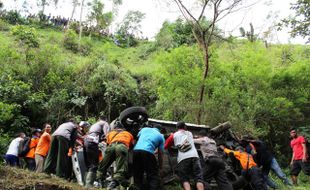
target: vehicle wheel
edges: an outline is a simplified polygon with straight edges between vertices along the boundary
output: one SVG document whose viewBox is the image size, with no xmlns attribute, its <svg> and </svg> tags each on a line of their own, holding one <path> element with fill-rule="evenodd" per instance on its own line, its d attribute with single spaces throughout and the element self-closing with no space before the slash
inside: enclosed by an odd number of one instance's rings
<svg viewBox="0 0 310 190">
<path fill-rule="evenodd" d="M 233 189 L 241 189 L 245 187 L 248 183 L 246 179 L 242 176 L 240 176 L 234 181 L 232 181 Z"/>
<path fill-rule="evenodd" d="M 229 121 L 224 123 L 223 123 L 211 129 L 211 133 L 215 135 L 219 134 L 228 129 L 232 127 L 232 125 Z"/>
<path fill-rule="evenodd" d="M 124 126 L 125 128 L 129 128 L 134 125 L 139 124 L 140 124 L 144 123 L 148 121 L 148 115 L 146 109 L 143 107 L 131 107 L 126 109 L 120 113 L 119 119 Z"/>
</svg>

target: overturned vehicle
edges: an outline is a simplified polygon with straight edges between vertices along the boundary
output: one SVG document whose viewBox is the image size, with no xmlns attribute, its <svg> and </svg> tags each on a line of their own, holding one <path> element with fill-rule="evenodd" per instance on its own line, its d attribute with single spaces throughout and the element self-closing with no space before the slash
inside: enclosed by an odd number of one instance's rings
<svg viewBox="0 0 310 190">
<path fill-rule="evenodd" d="M 111 128 L 113 128 L 115 122 L 121 122 L 128 131 L 136 138 L 139 131 L 143 127 L 160 125 L 166 138 L 170 135 L 169 134 L 176 131 L 176 123 L 178 122 L 153 119 L 149 118 L 146 109 L 143 107 L 130 107 L 121 112 L 118 118 L 111 123 Z M 233 149 L 240 144 L 238 139 L 231 129 L 232 126 L 230 122 L 226 122 L 217 126 L 218 127 L 210 128 L 209 126 L 186 123 L 187 129 L 192 132 L 194 137 L 202 130 L 206 130 L 210 137 L 214 139 L 218 145 L 222 144 L 229 148 Z M 222 156 L 226 164 L 226 174 L 228 178 L 233 185 L 234 189 L 251 189 L 250 185 L 247 182 L 241 175 L 241 168 L 239 162 L 232 156 L 228 156 L 223 153 Z M 169 183 L 178 182 L 179 178 L 175 174 L 175 170 L 177 163 L 177 148 L 170 148 L 169 150 L 165 151 L 163 159 L 163 167 L 161 171 L 161 176 L 163 185 Z M 86 167 L 85 167 L 82 149 L 75 152 L 72 158 L 75 175 L 79 184 L 83 185 L 85 176 Z M 130 152 L 128 161 L 129 167 L 129 177 L 132 170 L 132 152 Z M 215 181 L 208 181 L 209 185 L 214 189 L 217 189 L 217 185 Z M 201 156 L 202 166 L 204 165 L 199 145 L 196 145 L 199 155 Z M 101 147 L 101 151 L 104 153 L 104 147 Z M 114 175 L 112 171 L 110 175 Z"/>
</svg>

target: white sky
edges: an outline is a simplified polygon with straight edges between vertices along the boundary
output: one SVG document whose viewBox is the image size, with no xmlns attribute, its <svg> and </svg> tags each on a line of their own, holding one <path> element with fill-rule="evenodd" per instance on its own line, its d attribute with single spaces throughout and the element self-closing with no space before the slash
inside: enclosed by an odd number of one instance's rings
<svg viewBox="0 0 310 190">
<path fill-rule="evenodd" d="M 245 0 L 244 6 L 256 3 L 252 6 L 241 10 L 226 17 L 218 23 L 219 27 L 224 30 L 226 35 L 231 34 L 235 36 L 240 36 L 239 27 L 243 26 L 247 32 L 249 29 L 249 23 L 253 24 L 256 34 L 262 36 L 264 31 L 282 18 L 292 14 L 289 8 L 291 3 L 296 1 L 292 0 Z M 118 14 L 111 28 L 112 30 L 116 28 L 118 23 L 122 20 L 125 14 L 130 10 L 138 10 L 146 14 L 145 19 L 141 22 L 143 35 L 151 39 L 153 39 L 165 20 L 173 21 L 181 15 L 177 7 L 173 4 L 172 0 L 123 0 L 123 4 L 118 7 Z M 45 9 L 45 14 L 62 15 L 66 17 L 70 17 L 72 9 L 71 0 L 59 0 L 58 6 L 56 7 L 52 4 Z M 274 30 L 268 40 L 277 43 L 293 43 L 304 44 L 307 39 L 299 38 L 291 39 L 287 31 L 276 31 Z M 6 9 L 17 9 L 22 10 L 22 7 L 24 0 L 2 0 Z M 27 0 L 28 5 L 30 12 L 38 12 L 39 9 L 35 0 Z M 105 3 L 107 12 L 108 11 L 112 10 L 111 0 L 101 0 Z M 74 18 L 78 19 L 79 17 L 80 8 L 78 6 Z M 183 0 L 184 3 L 192 4 L 193 0 Z M 266 17 L 271 13 L 273 13 L 271 19 Z M 278 14 L 278 18 L 274 17 Z M 86 15 L 87 11 L 83 14 Z"/>
</svg>

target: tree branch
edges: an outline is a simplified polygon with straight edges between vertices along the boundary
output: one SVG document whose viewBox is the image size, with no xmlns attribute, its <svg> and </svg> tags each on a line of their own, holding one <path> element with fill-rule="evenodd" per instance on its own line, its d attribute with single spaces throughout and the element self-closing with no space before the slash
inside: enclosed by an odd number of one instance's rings
<svg viewBox="0 0 310 190">
<path fill-rule="evenodd" d="M 259 0 L 249 5 L 241 7 L 237 9 L 233 10 L 236 6 L 242 2 L 242 0 L 237 0 L 235 1 L 229 6 L 219 11 L 219 15 L 226 11 L 228 12 L 226 13 L 221 17 L 217 20 L 217 22 L 221 20 L 229 14 L 234 13 L 240 11 L 238 10 L 246 9 L 256 4 L 262 0 Z"/>
<path fill-rule="evenodd" d="M 190 25 L 191 24 L 193 28 L 195 28 L 195 24 L 192 22 L 195 22 L 198 27 L 200 34 L 201 36 L 202 34 L 203 29 L 202 29 L 200 24 L 198 20 L 194 17 L 184 5 L 181 0 L 174 0 L 174 1 L 178 6 L 178 7 L 182 14 L 189 23 L 190 21 Z M 189 16 L 190 18 L 187 17 Z"/>
<path fill-rule="evenodd" d="M 202 10 L 199 17 L 198 16 L 198 21 L 200 21 L 203 16 L 205 9 L 209 1 L 210 0 L 205 0 L 204 3 Z"/>
<path fill-rule="evenodd" d="M 174 1 L 179 3 L 183 10 L 185 10 L 185 11 L 188 15 L 189 16 L 191 17 L 189 18 L 193 18 L 191 19 L 197 23 L 198 23 L 198 21 L 189 11 L 184 5 L 181 0 L 174 0 Z"/>
</svg>

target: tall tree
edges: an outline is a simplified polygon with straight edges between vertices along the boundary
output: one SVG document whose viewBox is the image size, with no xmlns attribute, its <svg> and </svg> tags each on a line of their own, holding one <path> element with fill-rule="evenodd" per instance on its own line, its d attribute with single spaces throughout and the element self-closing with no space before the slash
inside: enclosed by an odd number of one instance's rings
<svg viewBox="0 0 310 190">
<path fill-rule="evenodd" d="M 80 12 L 79 27 L 79 38 L 78 47 L 80 50 L 81 40 L 83 27 L 82 20 L 83 16 L 84 4 L 85 0 L 81 0 Z"/>
<path fill-rule="evenodd" d="M 201 123 L 201 116 L 203 112 L 203 106 L 205 91 L 205 82 L 207 78 L 209 69 L 209 65 L 211 53 L 209 51 L 210 46 L 213 41 L 215 34 L 216 23 L 223 18 L 233 12 L 238 10 L 236 8 L 241 4 L 242 0 L 228 0 L 223 2 L 223 0 L 198 0 L 194 2 L 201 7 L 200 13 L 198 16 L 194 16 L 194 11 L 190 10 L 189 6 L 186 6 L 182 0 L 173 0 L 176 5 L 177 5 L 179 10 L 184 17 L 191 25 L 193 34 L 196 40 L 204 54 L 204 69 L 201 86 L 200 88 L 200 92 L 198 100 L 199 108 L 197 114 L 197 123 Z M 212 17 L 209 23 L 205 24 L 201 21 L 205 18 L 204 15 L 208 7 L 211 14 L 212 12 Z"/>
<path fill-rule="evenodd" d="M 95 22 L 96 27 L 100 29 L 105 29 L 111 24 L 112 20 L 112 12 L 104 12 L 104 4 L 100 1 L 102 0 L 93 0 L 90 4 L 89 2 L 90 10 L 88 17 L 89 21 L 94 22 Z"/>
<path fill-rule="evenodd" d="M 124 46 L 128 47 L 136 45 L 136 43 L 137 43 L 135 39 L 140 37 L 142 36 L 141 25 L 141 21 L 144 19 L 145 15 L 145 14 L 139 11 L 129 11 L 124 17 L 124 18 L 119 27 L 116 33 L 116 36 L 121 46 Z"/>
<path fill-rule="evenodd" d="M 80 5 L 79 0 L 72 0 L 72 4 L 73 8 L 71 13 L 70 20 L 72 20 L 75 12 L 76 11 L 76 7 Z"/>
<path fill-rule="evenodd" d="M 59 0 L 38 0 L 37 5 L 41 7 L 42 8 L 41 12 L 43 15 L 46 7 L 46 6 L 50 5 L 51 2 L 53 2 L 56 7 L 57 5 Z"/>
<path fill-rule="evenodd" d="M 308 37 L 307 43 L 310 43 L 310 1 L 308 0 L 297 0 L 297 2 L 295 3 L 291 3 L 291 5 L 290 9 L 294 11 L 295 15 L 282 20 L 283 21 L 279 24 L 281 29 L 282 25 L 288 26 L 291 28 L 291 32 L 290 32 L 292 37 L 300 36 L 305 38 Z"/>
<path fill-rule="evenodd" d="M 257 40 L 257 36 L 254 32 L 254 28 L 252 23 L 248 24 L 250 25 L 250 31 L 244 31 L 246 30 L 242 27 L 239 28 L 239 30 L 241 34 L 242 37 L 246 37 L 250 42 L 255 42 Z"/>
</svg>

